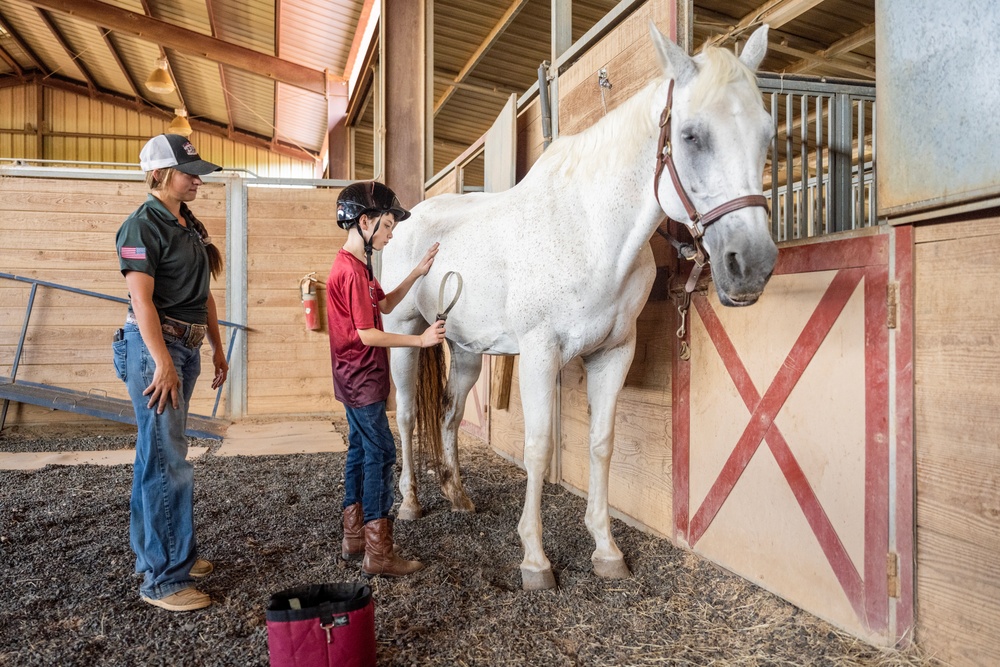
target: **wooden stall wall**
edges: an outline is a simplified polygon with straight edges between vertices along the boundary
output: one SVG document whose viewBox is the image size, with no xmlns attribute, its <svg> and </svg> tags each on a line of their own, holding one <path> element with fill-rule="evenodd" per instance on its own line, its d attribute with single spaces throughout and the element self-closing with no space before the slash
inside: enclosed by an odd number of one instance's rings
<svg viewBox="0 0 1000 667">
<path fill-rule="evenodd" d="M 981 665 L 994 664 L 1000 652 L 1000 577 L 1000 416 L 1000 395 L 997 333 L 1000 329 L 1000 291 L 995 278 L 1000 267 L 1000 213 L 993 211 L 984 216 L 915 228 L 915 362 L 916 538 L 916 639 L 926 652 L 949 664 Z"/>
<path fill-rule="evenodd" d="M 333 260 L 346 239 L 346 232 L 336 225 L 337 189 L 267 188 L 248 188 L 247 215 L 248 219 L 247 324 L 250 328 L 247 340 L 247 411 L 249 417 L 284 415 L 324 415 L 343 414 L 343 406 L 334 399 L 328 332 L 326 324 L 325 285 Z M 312 272 L 321 284 L 317 290 L 321 328 L 315 331 L 306 330 L 298 282 Z"/>
<path fill-rule="evenodd" d="M 115 247 L 115 233 L 125 218 L 145 200 L 147 191 L 143 182 L 0 176 L 0 271 L 119 297 L 127 297 L 125 282 L 119 270 Z M 112 332 L 124 323 L 126 305 L 40 286 L 36 295 L 16 379 L 127 399 L 125 385 L 115 377 L 111 361 Z M 0 374 L 9 378 L 28 300 L 30 284 L 0 279 Z M 205 184 L 192 208 L 220 247 L 225 249 L 226 235 L 225 185 L 218 183 Z M 99 421 L 87 416 L 12 402 L 6 425 L 41 426 Z M 191 413 L 211 414 L 215 398 L 209 382 L 199 383 L 192 401 Z M 213 291 L 221 312 L 225 312 L 225 275 L 213 283 Z M 211 368 L 210 347 L 205 345 L 202 362 Z"/>
<path fill-rule="evenodd" d="M 615 448 L 611 465 L 609 503 L 614 509 L 656 533 L 667 536 L 672 535 L 671 418 L 671 346 L 674 329 L 674 309 L 666 295 L 665 282 L 659 282 L 637 321 L 638 337 L 635 358 L 619 398 L 615 429 Z M 650 2 L 642 6 L 559 77 L 559 125 L 561 134 L 577 133 L 599 121 L 603 117 L 661 75 L 649 34 L 650 19 L 669 37 L 674 34 L 672 3 Z M 576 359 L 561 374 L 561 480 L 581 493 L 587 493 L 589 474 L 589 417 L 583 361 Z M 663 276 L 672 260 L 668 245 L 659 237 L 653 237 L 654 254 Z M 610 89 L 599 86 L 599 71 L 603 69 L 612 85 Z"/>
</svg>

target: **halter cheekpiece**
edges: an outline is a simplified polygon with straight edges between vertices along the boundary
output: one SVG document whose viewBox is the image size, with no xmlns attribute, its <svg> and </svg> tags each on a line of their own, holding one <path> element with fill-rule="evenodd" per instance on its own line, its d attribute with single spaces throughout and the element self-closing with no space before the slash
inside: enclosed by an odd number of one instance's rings
<svg viewBox="0 0 1000 667">
<path fill-rule="evenodd" d="M 706 228 L 728 213 L 747 207 L 762 207 L 769 212 L 767 200 L 763 195 L 746 195 L 735 198 L 712 209 L 703 215 L 699 213 L 680 181 L 672 155 L 671 135 L 674 80 L 669 81 L 667 99 L 659 121 L 660 130 L 657 148 L 657 159 L 654 180 L 654 195 L 660 204 L 658 193 L 660 180 L 665 166 L 670 176 L 675 190 L 685 208 L 690 222 L 681 222 L 691 233 L 693 244 L 685 244 L 658 228 L 657 231 L 671 243 L 683 258 L 694 261 L 695 265 L 685 287 L 686 293 L 690 294 L 694 289 L 702 269 L 709 261 L 708 254 L 705 250 L 702 241 Z"/>
</svg>

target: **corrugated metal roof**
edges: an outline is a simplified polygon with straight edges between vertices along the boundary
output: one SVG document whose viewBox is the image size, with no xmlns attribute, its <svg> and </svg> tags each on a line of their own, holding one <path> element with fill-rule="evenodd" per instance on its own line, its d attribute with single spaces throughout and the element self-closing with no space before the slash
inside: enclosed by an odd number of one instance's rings
<svg viewBox="0 0 1000 667">
<path fill-rule="evenodd" d="M 86 5 L 52 0 L 4 0 L 0 6 L 0 28 L 7 25 L 27 46 L 38 61 L 11 36 L 0 32 L 0 85 L 40 83 L 153 113 L 155 118 L 169 120 L 174 108 L 186 105 L 190 117 L 205 122 L 198 131 L 308 158 L 322 149 L 327 129 L 327 103 L 320 91 L 325 72 L 337 78 L 344 74 L 365 0 L 103 0 L 108 15 L 124 10 L 147 22 L 140 38 L 121 25 L 104 35 L 102 18 L 86 15 Z M 440 107 L 435 118 L 435 166 L 439 170 L 487 130 L 510 92 L 523 93 L 536 81 L 538 64 L 549 58 L 551 0 L 434 0 L 435 101 Z M 764 0 L 694 0 L 694 47 L 713 39 L 730 46 L 755 27 L 755 19 L 774 19 L 769 53 L 761 69 L 851 78 L 874 78 L 874 0 L 822 0 L 818 3 Z M 572 7 L 574 41 L 619 4 L 618 0 L 573 0 Z M 168 94 L 151 93 L 143 84 L 162 52 L 166 54 L 179 91 Z M 163 26 L 191 30 L 191 40 L 170 42 Z M 493 43 L 486 41 L 508 11 L 520 9 Z M 209 36 L 214 53 L 194 52 L 184 45 Z M 311 91 L 282 81 L 297 76 L 314 77 Z M 71 58 L 43 17 L 43 12 L 74 54 Z M 360 132 L 371 135 L 370 114 L 362 115 Z M 282 75 L 265 69 L 280 63 L 293 67 Z M 271 60 L 256 61 L 248 54 L 263 54 Z M 93 79 L 91 88 L 81 65 Z"/>
</svg>

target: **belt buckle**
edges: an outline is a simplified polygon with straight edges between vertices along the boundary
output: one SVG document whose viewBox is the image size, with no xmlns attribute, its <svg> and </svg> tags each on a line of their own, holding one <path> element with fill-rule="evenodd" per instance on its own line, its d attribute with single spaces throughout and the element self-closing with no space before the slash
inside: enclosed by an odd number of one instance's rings
<svg viewBox="0 0 1000 667">
<path fill-rule="evenodd" d="M 190 348 L 198 348 L 202 343 L 207 332 L 207 326 L 199 324 L 190 324 L 185 341 L 185 345 Z"/>
</svg>

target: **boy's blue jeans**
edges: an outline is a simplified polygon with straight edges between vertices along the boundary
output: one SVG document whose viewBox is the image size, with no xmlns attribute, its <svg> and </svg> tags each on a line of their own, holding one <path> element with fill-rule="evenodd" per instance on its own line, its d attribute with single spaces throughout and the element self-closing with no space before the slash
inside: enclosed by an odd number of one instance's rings
<svg viewBox="0 0 1000 667">
<path fill-rule="evenodd" d="M 344 509 L 360 501 L 362 505 L 365 523 L 390 516 L 394 495 L 393 470 L 396 460 L 396 447 L 387 419 L 384 400 L 361 408 L 353 408 L 345 405 L 349 425 L 348 448 L 345 469 L 345 490 Z"/>
<path fill-rule="evenodd" d="M 185 434 L 189 403 L 201 368 L 200 349 L 192 349 L 167 336 L 165 341 L 181 382 L 180 406 L 175 410 L 169 400 L 162 414 L 157 414 L 156 407 L 148 408 L 149 396 L 142 395 L 153 379 L 155 363 L 135 324 L 125 324 L 125 339 L 114 344 L 115 367 L 119 377 L 125 381 L 134 407 L 138 430 L 130 511 L 130 544 L 136 556 L 136 572 L 146 574 L 139 593 L 149 599 L 160 599 L 193 585 L 189 572 L 196 559 L 196 546 L 193 517 L 193 465 L 187 461 L 188 441 Z"/>
</svg>

